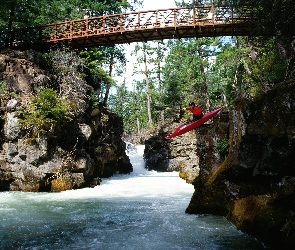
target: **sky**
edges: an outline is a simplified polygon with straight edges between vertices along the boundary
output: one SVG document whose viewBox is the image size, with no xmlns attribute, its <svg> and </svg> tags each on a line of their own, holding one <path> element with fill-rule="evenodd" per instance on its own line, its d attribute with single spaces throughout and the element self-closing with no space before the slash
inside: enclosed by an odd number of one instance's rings
<svg viewBox="0 0 295 250">
<path fill-rule="evenodd" d="M 133 56 L 131 56 L 131 53 L 134 49 L 135 43 L 131 43 L 130 45 L 126 44 L 127 45 L 121 45 L 125 48 L 126 52 L 126 60 L 127 58 L 126 70 L 123 76 L 113 76 L 113 77 L 119 86 L 122 82 L 123 84 L 123 78 L 127 79 L 126 80 L 127 87 L 129 91 L 133 90 L 132 82 L 134 77 L 132 76 L 134 65 L 136 58 Z M 175 8 L 176 6 L 174 0 L 143 0 L 143 7 L 139 8 L 134 11 L 152 10 L 163 9 Z M 111 93 L 114 93 L 115 89 L 111 88 Z"/>
<path fill-rule="evenodd" d="M 143 8 L 139 9 L 140 10 L 150 10 L 163 9 L 172 8 L 176 7 L 174 0 L 144 0 L 143 3 Z"/>
<path fill-rule="evenodd" d="M 164 9 L 175 8 L 176 6 L 174 0 L 143 0 L 143 7 L 136 10 L 134 11 L 151 10 Z M 126 72 L 124 76 L 122 76 L 126 78 L 127 86 L 129 90 L 132 90 L 132 86 L 131 82 L 133 81 L 132 72 L 134 66 L 133 65 L 135 62 L 135 57 L 130 55 L 132 54 L 131 53 L 134 49 L 135 43 L 131 43 L 130 45 L 122 45 L 125 47 L 126 51 L 127 63 L 126 68 Z M 119 84 L 123 82 L 122 77 L 121 75 L 120 80 L 118 77 L 114 77 L 115 79 Z"/>
</svg>

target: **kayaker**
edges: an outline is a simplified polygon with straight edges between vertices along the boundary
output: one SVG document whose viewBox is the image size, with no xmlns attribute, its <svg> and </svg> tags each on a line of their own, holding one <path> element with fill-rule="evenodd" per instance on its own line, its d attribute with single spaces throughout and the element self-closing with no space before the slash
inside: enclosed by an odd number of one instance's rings
<svg viewBox="0 0 295 250">
<path fill-rule="evenodd" d="M 190 106 L 185 109 L 188 110 L 191 112 L 192 112 L 193 116 L 193 121 L 195 121 L 203 117 L 203 113 L 201 108 L 198 106 L 196 106 L 194 102 L 190 102 L 189 105 Z"/>
</svg>

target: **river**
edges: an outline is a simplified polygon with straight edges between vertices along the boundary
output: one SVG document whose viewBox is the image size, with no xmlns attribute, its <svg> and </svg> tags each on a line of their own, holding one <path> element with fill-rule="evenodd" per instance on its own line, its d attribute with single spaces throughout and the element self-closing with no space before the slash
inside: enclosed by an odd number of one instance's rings
<svg viewBox="0 0 295 250">
<path fill-rule="evenodd" d="M 103 179 L 101 185 L 94 188 L 87 188 L 56 193 L 42 193 L 4 192 L 0 193 L 0 250 L 7 250 L 17 249 L 22 250 L 66 249 L 89 250 L 93 249 L 112 250 L 122 249 L 127 250 L 190 250 L 264 249 L 262 245 L 253 238 L 239 231 L 230 223 L 222 217 L 207 215 L 191 215 L 184 213 L 194 190 L 192 185 L 179 178 L 177 172 L 163 173 L 148 171 L 144 168 L 143 155 L 143 146 L 137 146 L 138 154 L 129 155 L 134 169 L 133 173 L 126 175 L 116 175 L 111 178 Z"/>
</svg>

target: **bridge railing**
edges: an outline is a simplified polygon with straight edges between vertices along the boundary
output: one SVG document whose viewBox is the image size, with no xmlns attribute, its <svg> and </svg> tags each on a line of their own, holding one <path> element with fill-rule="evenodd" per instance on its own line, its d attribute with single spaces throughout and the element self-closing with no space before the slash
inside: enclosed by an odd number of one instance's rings
<svg viewBox="0 0 295 250">
<path fill-rule="evenodd" d="M 195 6 L 192 8 L 177 8 L 161 10 L 143 11 L 101 16 L 55 23 L 46 25 L 17 32 L 12 36 L 14 43 L 20 43 L 26 41 L 32 42 L 36 41 L 43 42 L 53 42 L 63 40 L 69 40 L 79 38 L 101 35 L 106 35 L 112 33 L 119 33 L 137 31 L 148 29 L 158 29 L 170 27 L 193 26 L 220 25 L 237 24 L 243 22 L 251 22 L 255 21 L 255 15 L 253 12 L 253 8 L 248 6 L 239 6 L 235 8 L 228 6 L 214 6 Z"/>
</svg>

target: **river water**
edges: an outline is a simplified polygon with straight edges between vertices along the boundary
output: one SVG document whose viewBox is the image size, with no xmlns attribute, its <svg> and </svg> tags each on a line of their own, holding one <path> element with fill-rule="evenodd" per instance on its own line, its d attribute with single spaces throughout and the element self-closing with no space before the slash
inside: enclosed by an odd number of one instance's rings
<svg viewBox="0 0 295 250">
<path fill-rule="evenodd" d="M 49 249 L 91 249 L 114 250 L 118 249 L 129 250 L 196 250 L 218 249 L 222 250 L 231 249 L 264 249 L 262 245 L 253 238 L 242 233 L 222 217 L 206 215 L 191 215 L 184 213 L 194 191 L 193 186 L 180 179 L 177 172 L 167 173 L 161 173 L 145 170 L 142 155 L 144 146 L 137 146 L 138 154 L 130 155 L 130 159 L 133 165 L 134 171 L 128 175 L 119 175 L 103 180 L 100 186 L 56 193 L 38 193 L 6 192 L 0 193 L 0 250 L 17 249 L 23 250 L 28 249 L 40 250 Z"/>
</svg>

